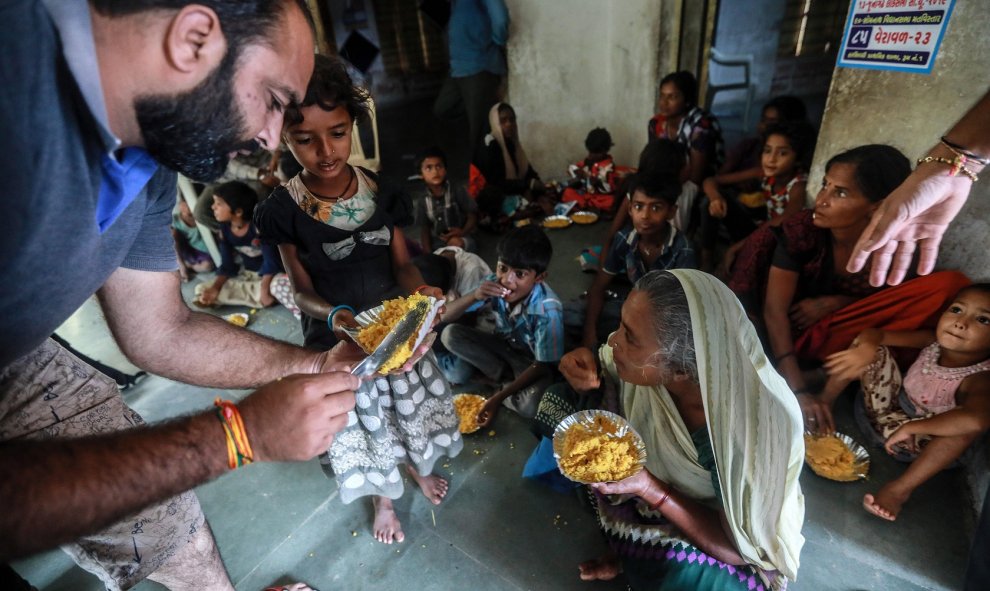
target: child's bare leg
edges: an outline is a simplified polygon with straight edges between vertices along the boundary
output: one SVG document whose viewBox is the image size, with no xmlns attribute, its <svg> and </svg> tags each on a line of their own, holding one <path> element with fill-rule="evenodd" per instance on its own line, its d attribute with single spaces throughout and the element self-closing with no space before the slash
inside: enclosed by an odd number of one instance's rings
<svg viewBox="0 0 990 591">
<path fill-rule="evenodd" d="M 958 459 L 965 451 L 981 434 L 957 436 L 933 437 L 902 475 L 882 486 L 875 496 L 869 493 L 864 496 L 863 505 L 866 510 L 886 520 L 894 521 L 902 507 L 916 488 Z"/>
<path fill-rule="evenodd" d="M 585 581 L 604 580 L 612 580 L 622 572 L 621 564 L 616 554 L 611 551 L 598 558 L 586 561 L 579 564 L 580 578 Z"/>
<path fill-rule="evenodd" d="M 372 500 L 375 510 L 375 515 L 373 527 L 373 533 L 375 538 L 380 542 L 391 545 L 393 541 L 401 543 L 404 539 L 404 533 L 402 532 L 401 525 L 394 510 L 392 500 L 386 497 L 378 496 L 374 496 Z"/>
<path fill-rule="evenodd" d="M 412 467 L 407 465 L 407 470 L 420 487 L 424 495 L 429 501 L 435 505 L 439 505 L 447 494 L 449 483 L 443 478 L 439 476 L 431 474 L 426 476 L 422 476 Z"/>
</svg>

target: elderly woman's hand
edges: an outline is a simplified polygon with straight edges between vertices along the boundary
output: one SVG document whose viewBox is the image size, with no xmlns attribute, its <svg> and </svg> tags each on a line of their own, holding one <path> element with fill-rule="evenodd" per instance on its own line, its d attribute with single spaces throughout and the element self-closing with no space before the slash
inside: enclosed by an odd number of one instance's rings
<svg viewBox="0 0 990 591">
<path fill-rule="evenodd" d="M 632 476 L 620 481 L 604 483 L 598 483 L 590 485 L 594 490 L 600 493 L 612 495 L 619 494 L 630 494 L 635 495 L 646 500 L 651 498 L 650 492 L 654 487 L 657 484 L 652 474 L 644 468 Z"/>
<path fill-rule="evenodd" d="M 569 352 L 562 357 L 559 366 L 560 371 L 570 386 L 578 392 L 586 392 L 600 388 L 600 380 L 594 353 L 589 348 L 581 347 Z"/>
</svg>

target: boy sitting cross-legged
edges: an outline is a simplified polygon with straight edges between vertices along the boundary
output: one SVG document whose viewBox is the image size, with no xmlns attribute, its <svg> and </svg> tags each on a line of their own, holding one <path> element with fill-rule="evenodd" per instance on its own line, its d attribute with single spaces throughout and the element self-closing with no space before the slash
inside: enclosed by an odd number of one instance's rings
<svg viewBox="0 0 990 591">
<path fill-rule="evenodd" d="M 542 230 L 531 225 L 512 230 L 502 237 L 496 248 L 497 262 L 496 273 L 488 276 L 477 289 L 449 303 L 442 321 L 452 322 L 468 311 L 474 311 L 489 303 L 495 314 L 495 334 L 489 334 L 467 326 L 452 323 L 443 330 L 441 340 L 446 348 L 478 370 L 489 379 L 504 384 L 488 400 L 478 415 L 478 423 L 487 427 L 493 420 L 501 403 L 528 419 L 534 416 L 542 393 L 551 380 L 553 369 L 564 353 L 563 308 L 558 297 L 546 283 L 546 270 L 552 255 L 552 245 Z"/>
</svg>

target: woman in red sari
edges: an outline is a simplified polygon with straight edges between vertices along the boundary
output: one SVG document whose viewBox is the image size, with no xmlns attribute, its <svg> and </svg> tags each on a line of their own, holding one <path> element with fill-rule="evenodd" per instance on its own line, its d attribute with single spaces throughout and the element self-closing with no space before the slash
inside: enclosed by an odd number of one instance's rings
<svg viewBox="0 0 990 591">
<path fill-rule="evenodd" d="M 800 365 L 819 365 L 830 354 L 846 349 L 862 329 L 909 330 L 933 326 L 947 301 L 970 281 L 959 272 L 947 271 L 913 279 L 895 287 L 871 287 L 868 272 L 848 273 L 845 268 L 855 243 L 881 201 L 909 175 L 910 161 L 894 147 L 868 144 L 840 154 L 827 162 L 824 178 L 813 209 L 794 215 L 777 230 L 763 227 L 749 238 L 734 266 L 729 285 L 743 301 L 754 320 L 762 323 L 776 367 L 797 395 L 809 429 L 815 430 L 813 409 L 824 405 L 813 393 Z"/>
</svg>

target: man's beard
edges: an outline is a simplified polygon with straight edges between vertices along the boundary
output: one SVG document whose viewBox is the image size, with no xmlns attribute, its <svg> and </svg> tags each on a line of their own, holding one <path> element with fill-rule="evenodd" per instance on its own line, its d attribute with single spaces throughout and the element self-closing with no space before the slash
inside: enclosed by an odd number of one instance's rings
<svg viewBox="0 0 990 591">
<path fill-rule="evenodd" d="M 248 135 L 243 116 L 236 102 L 234 91 L 235 59 L 228 50 L 228 56 L 203 82 L 188 92 L 174 95 L 146 95 L 135 100 L 136 116 L 147 151 L 160 163 L 196 181 L 205 182 L 213 181 L 222 175 L 227 167 L 230 153 L 240 150 L 256 151 L 259 142 L 242 139 Z"/>
</svg>

